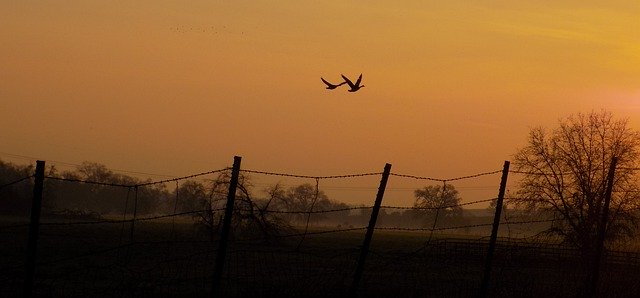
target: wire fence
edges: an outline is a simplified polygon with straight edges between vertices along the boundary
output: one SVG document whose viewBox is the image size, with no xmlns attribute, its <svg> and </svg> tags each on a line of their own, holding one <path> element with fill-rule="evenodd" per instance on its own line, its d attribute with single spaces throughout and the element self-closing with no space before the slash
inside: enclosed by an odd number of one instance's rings
<svg viewBox="0 0 640 298">
<path fill-rule="evenodd" d="M 232 297 L 247 296 L 350 296 L 356 268 L 363 249 L 369 252 L 361 282 L 355 293 L 360 296 L 388 296 L 395 295 L 463 297 L 476 296 L 479 290 L 490 242 L 496 195 L 434 206 L 348 205 L 330 200 L 323 191 L 324 183 L 334 181 L 349 183 L 356 179 L 380 178 L 383 172 L 319 176 L 240 169 L 241 181 L 234 204 L 231 234 L 220 289 L 213 289 L 215 260 L 220 248 L 220 230 L 224 214 L 231 167 L 185 176 L 155 181 L 133 182 L 107 182 L 45 175 L 45 211 L 39 224 L 36 276 L 33 288 L 35 296 L 140 296 L 207 295 L 211 293 Z M 557 219 L 536 217 L 506 208 L 500 219 L 490 289 L 491 296 L 574 296 L 583 294 L 587 268 L 579 251 L 540 236 Z M 25 252 L 30 223 L 27 217 L 6 216 L 0 225 L 1 252 L 0 271 L 0 296 L 10 297 L 22 294 L 26 271 Z M 640 253 L 607 251 L 602 274 L 602 290 L 623 296 L 639 288 L 631 274 L 640 267 Z M 444 185 L 493 178 L 497 194 L 500 170 L 449 178 L 436 178 L 390 172 L 389 186 L 399 185 L 410 192 L 432 182 Z M 103 212 L 46 206 L 46 200 L 90 202 L 104 206 Z M 252 190 L 250 176 L 255 180 L 274 178 L 291 179 L 289 189 L 278 183 L 267 184 L 260 194 Z M 0 185 L 0 193 L 23 184 L 33 184 L 33 175 Z M 375 231 L 371 247 L 363 247 L 364 232 L 371 228 Z M 46 190 L 69 190 L 72 186 L 80 194 L 79 198 Z M 375 208 L 380 208 L 378 223 L 372 228 L 370 218 Z M 191 181 L 195 178 L 205 179 L 209 187 L 202 189 Z M 369 187 L 367 195 L 372 202 L 375 184 Z M 450 210 L 462 210 L 471 214 L 460 216 Z"/>
</svg>

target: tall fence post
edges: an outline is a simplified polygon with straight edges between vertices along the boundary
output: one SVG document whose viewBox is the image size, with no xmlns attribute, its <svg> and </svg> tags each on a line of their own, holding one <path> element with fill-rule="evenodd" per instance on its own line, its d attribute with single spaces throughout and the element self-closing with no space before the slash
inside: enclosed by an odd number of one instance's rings
<svg viewBox="0 0 640 298">
<path fill-rule="evenodd" d="M 42 202 L 43 188 L 45 165 L 45 161 L 38 160 L 36 163 L 35 178 L 35 182 L 33 192 L 29 230 L 27 249 L 26 272 L 24 283 L 23 297 L 31 297 L 33 292 L 33 286 L 35 277 L 35 273 L 37 249 L 38 236 Z"/>
<path fill-rule="evenodd" d="M 224 268 L 228 240 L 234 206 L 235 196 L 239 178 L 239 174 L 241 161 L 241 157 L 235 155 L 232 171 L 231 179 L 229 185 L 228 194 L 222 228 L 219 243 L 219 247 L 216 256 L 215 265 L 213 275 L 213 285 L 212 289 L 213 297 L 221 293 L 221 280 Z"/>
<path fill-rule="evenodd" d="M 588 284 L 590 297 L 597 297 L 599 277 L 599 273 L 601 265 L 601 260 L 604 249 L 604 245 L 608 220 L 609 209 L 614 179 L 615 171 L 617 163 L 617 157 L 613 157 L 611 162 L 607 179 L 607 186 L 605 191 L 604 204 L 602 212 L 602 216 L 598 224 L 598 240 L 596 244 L 596 248 L 591 273 Z"/>
<path fill-rule="evenodd" d="M 479 297 L 487 297 L 490 282 L 490 278 L 492 266 L 493 256 L 495 249 L 497 237 L 501 216 L 501 212 L 503 207 L 503 203 L 506 186 L 509 170 L 510 162 L 505 160 L 503 167 L 502 175 L 500 185 L 498 197 L 496 203 L 496 207 L 490 240 L 484 267 L 484 272 L 480 290 Z"/>
<path fill-rule="evenodd" d="M 390 175 L 391 164 L 387 163 L 384 168 L 376 198 L 371 214 L 369 223 L 359 257 L 352 284 L 349 290 L 349 296 L 353 297 L 357 296 L 358 287 L 363 274 L 365 262 L 368 254 L 370 245 L 373 235 L 377 219 L 381 205 L 389 175 Z"/>
</svg>

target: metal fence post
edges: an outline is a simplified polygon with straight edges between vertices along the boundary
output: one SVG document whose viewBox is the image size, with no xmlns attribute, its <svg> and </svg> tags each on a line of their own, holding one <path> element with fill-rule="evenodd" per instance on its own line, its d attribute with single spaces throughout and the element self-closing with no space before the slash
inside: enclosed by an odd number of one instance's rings
<svg viewBox="0 0 640 298">
<path fill-rule="evenodd" d="M 227 245 L 233 212 L 234 207 L 235 195 L 238 183 L 241 160 L 241 157 L 235 156 L 232 170 L 232 174 L 230 182 L 222 227 L 219 246 L 216 256 L 215 265 L 213 275 L 213 284 L 212 291 L 214 297 L 221 293 L 221 280 L 224 268 L 224 264 L 226 255 Z"/>
<path fill-rule="evenodd" d="M 354 278 L 351 286 L 349 290 L 349 296 L 353 297 L 357 296 L 358 287 L 363 273 L 366 259 L 369 249 L 376 223 L 384 193 L 392 165 L 387 163 L 384 168 L 376 198 L 372 211 L 362 247 L 360 255 L 354 275 Z"/>
<path fill-rule="evenodd" d="M 42 202 L 43 188 L 45 164 L 45 161 L 38 160 L 36 163 L 35 178 L 35 182 L 33 192 L 29 230 L 29 234 L 27 248 L 26 273 L 24 283 L 23 297 L 31 297 L 33 293 L 33 286 L 35 277 L 35 273 L 37 249 L 38 236 Z"/>
<path fill-rule="evenodd" d="M 496 203 L 496 207 L 490 240 L 484 267 L 484 272 L 480 290 L 479 297 L 487 297 L 490 280 L 490 275 L 491 273 L 493 256 L 496 244 L 499 225 L 500 223 L 501 214 L 508 175 L 510 163 L 509 161 L 505 161 L 503 167 L 502 175 L 500 185 L 498 197 Z"/>
</svg>

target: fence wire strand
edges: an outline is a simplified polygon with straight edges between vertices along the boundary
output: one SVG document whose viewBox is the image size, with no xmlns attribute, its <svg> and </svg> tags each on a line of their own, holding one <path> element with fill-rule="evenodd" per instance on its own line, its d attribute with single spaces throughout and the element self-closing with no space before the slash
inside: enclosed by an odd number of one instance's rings
<svg viewBox="0 0 640 298">
<path fill-rule="evenodd" d="M 34 177 L 33 175 L 29 175 L 31 176 L 24 177 L 14 181 L 1 185 L 0 186 L 0 190 L 6 187 L 8 187 L 12 185 L 17 184 L 21 182 L 29 179 Z"/>
<path fill-rule="evenodd" d="M 51 176 L 45 176 L 44 179 L 56 180 L 60 181 L 78 183 L 89 184 L 105 186 L 114 187 L 128 188 L 135 187 L 135 184 L 124 184 L 116 183 L 102 182 L 87 180 L 71 178 L 67 178 Z"/>
<path fill-rule="evenodd" d="M 425 180 L 437 182 L 447 182 L 463 180 L 481 177 L 484 176 L 492 175 L 503 172 L 501 171 L 503 170 L 495 170 L 497 171 L 493 171 L 485 172 L 471 175 L 449 178 L 445 179 L 441 178 L 437 178 L 421 176 L 402 174 L 394 173 L 390 173 L 390 175 L 404 178 L 408 178 L 418 180 Z"/>
<path fill-rule="evenodd" d="M 109 224 L 128 223 L 142 221 L 148 221 L 166 218 L 170 218 L 180 216 L 190 215 L 207 212 L 216 212 L 224 210 L 224 208 L 220 208 L 211 210 L 209 209 L 182 212 L 170 214 L 163 215 L 159 215 L 147 217 L 136 218 L 117 220 L 107 220 L 85 221 L 63 222 L 43 222 L 39 225 L 48 226 L 62 226 L 81 225 L 104 224 Z"/>
<path fill-rule="evenodd" d="M 222 172 L 229 170 L 231 168 L 223 168 L 225 169 L 220 169 L 191 175 L 168 179 L 163 180 L 146 182 L 133 184 L 111 183 L 72 178 L 67 178 L 51 176 L 45 176 L 46 179 L 58 180 L 60 181 L 81 183 L 98 185 L 116 187 L 131 188 L 148 186 L 167 183 L 168 182 L 175 182 L 179 181 Z M 24 180 L 34 176 L 29 177 L 22 179 Z"/>
<path fill-rule="evenodd" d="M 340 175 L 318 176 L 305 175 L 282 173 L 263 171 L 251 170 L 245 169 L 241 169 L 240 172 L 266 175 L 273 176 L 278 176 L 295 178 L 312 179 L 322 180 L 323 179 L 336 179 L 351 178 L 371 176 L 381 175 L 383 172 L 365 173 L 354 174 Z"/>
<path fill-rule="evenodd" d="M 232 169 L 228 167 L 222 169 L 214 170 L 191 175 L 174 178 L 157 181 L 142 183 L 134 185 L 139 187 L 165 183 L 170 182 L 175 182 L 183 180 L 190 179 L 202 176 L 214 174 L 223 172 L 231 170 Z"/>
</svg>

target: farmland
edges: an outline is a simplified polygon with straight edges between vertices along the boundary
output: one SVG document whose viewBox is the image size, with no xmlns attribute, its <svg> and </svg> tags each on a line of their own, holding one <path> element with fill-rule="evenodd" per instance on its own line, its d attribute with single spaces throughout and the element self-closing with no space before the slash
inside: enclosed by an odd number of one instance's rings
<svg viewBox="0 0 640 298">
<path fill-rule="evenodd" d="M 35 287 L 36 296 L 70 297 L 155 296 L 209 296 L 211 291 L 212 275 L 218 242 L 207 239 L 188 218 L 136 222 L 133 230 L 130 223 L 87 223 L 44 218 L 40 232 Z M 305 236 L 283 237 L 267 241 L 234 237 L 230 243 L 222 283 L 222 291 L 225 296 L 263 296 L 306 297 L 345 296 L 351 284 L 364 233 L 363 229 L 329 233 L 329 228 L 312 227 Z M 477 293 L 482 277 L 488 239 L 479 237 L 436 233 L 431 237 L 423 232 L 380 230 L 374 236 L 359 292 L 362 296 L 389 296 L 470 297 Z M 553 244 L 502 238 L 497 244 L 489 294 L 499 297 L 562 297 L 580 295 L 589 268 L 574 250 Z M 7 297 L 20 295 L 22 288 L 27 228 L 14 218 L 3 218 L 0 233 L 3 272 L 0 281 L 0 295 Z M 607 252 L 601 275 L 601 291 L 606 291 L 609 297 L 631 296 L 639 290 L 634 274 L 640 267 L 638 254 Z"/>
</svg>

